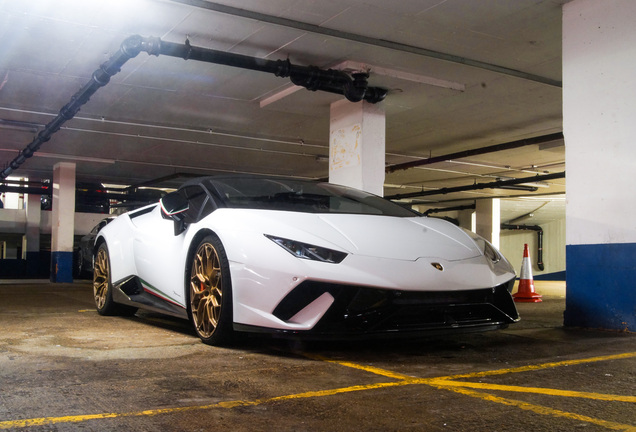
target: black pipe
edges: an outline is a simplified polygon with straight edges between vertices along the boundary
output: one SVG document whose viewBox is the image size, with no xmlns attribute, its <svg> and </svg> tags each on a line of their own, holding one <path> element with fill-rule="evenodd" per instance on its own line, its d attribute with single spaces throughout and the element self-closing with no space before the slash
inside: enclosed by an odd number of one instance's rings
<svg viewBox="0 0 636 432">
<path fill-rule="evenodd" d="M 358 102 L 364 100 L 370 103 L 376 103 L 381 101 L 386 97 L 388 90 L 376 87 L 369 87 L 367 82 L 368 74 L 364 73 L 356 73 L 351 76 L 343 71 L 330 69 L 324 70 L 314 66 L 300 66 L 292 64 L 287 60 L 270 60 L 194 46 L 187 41 L 184 45 L 155 39 L 159 54 L 212 63 L 271 73 L 279 77 L 289 77 L 294 84 L 315 91 L 319 90 L 343 95 L 352 102 Z"/>
<path fill-rule="evenodd" d="M 370 103 L 380 102 L 386 97 L 388 90 L 377 87 L 369 87 L 366 80 L 367 74 L 355 74 L 351 76 L 344 72 L 330 69 L 323 70 L 313 66 L 299 66 L 291 64 L 288 60 L 267 60 L 193 46 L 187 41 L 183 44 L 166 42 L 156 37 L 144 37 L 135 35 L 129 37 L 121 44 L 120 49 L 96 70 L 89 81 L 83 86 L 59 112 L 59 114 L 40 131 L 31 143 L 26 146 L 0 173 L 0 179 L 5 179 L 18 168 L 58 131 L 65 122 L 73 118 L 82 107 L 98 89 L 109 83 L 111 77 L 115 75 L 128 60 L 138 55 L 141 51 L 157 56 L 161 54 L 171 56 L 220 64 L 271 73 L 280 77 L 289 77 L 293 83 L 313 91 L 320 90 L 343 95 L 352 102 L 366 101 Z"/>
<path fill-rule="evenodd" d="M 505 224 L 501 224 L 501 229 L 516 230 L 532 230 L 537 232 L 538 249 L 537 250 L 537 267 L 542 271 L 544 270 L 543 255 L 543 235 L 544 233 L 541 227 L 537 225 L 519 225 Z"/>
<path fill-rule="evenodd" d="M 128 60 L 139 54 L 142 44 L 141 37 L 131 37 L 126 39 L 117 52 L 108 60 L 104 63 L 93 73 L 91 78 L 77 93 L 72 96 L 70 101 L 59 111 L 58 115 L 45 126 L 43 130 L 39 132 L 32 142 L 25 147 L 3 170 L 0 174 L 0 178 L 5 179 L 37 151 L 45 142 L 49 141 L 52 135 L 58 131 L 65 122 L 73 118 L 81 108 L 99 88 L 105 86 L 109 82 L 111 77 L 120 71 L 121 66 Z"/>
<path fill-rule="evenodd" d="M 396 200 L 400 199 L 425 196 L 443 194 L 473 190 L 488 189 L 493 189 L 500 188 L 507 185 L 514 185 L 554 179 L 565 178 L 565 172 L 561 172 L 559 173 L 555 173 L 543 175 L 539 175 L 532 177 L 519 178 L 510 180 L 499 180 L 494 182 L 484 183 L 478 183 L 471 185 L 447 188 L 442 188 L 433 190 L 408 193 L 404 194 L 398 194 L 386 197 L 387 199 Z"/>
<path fill-rule="evenodd" d="M 550 134 L 511 142 L 498 144 L 481 148 L 463 151 L 435 157 L 393 165 L 386 167 L 385 172 L 390 173 L 399 170 L 403 170 L 411 168 L 450 160 L 457 159 L 494 152 L 513 149 L 525 146 L 544 143 L 559 140 L 564 138 L 563 133 L 558 133 Z"/>
<path fill-rule="evenodd" d="M 0 193 L 15 193 L 19 194 L 40 195 L 52 195 L 52 191 L 44 186 L 40 187 L 34 186 L 29 186 L 25 187 L 0 185 Z"/>
<path fill-rule="evenodd" d="M 427 216 L 432 213 L 437 213 L 453 211 L 473 210 L 476 208 L 476 204 L 473 204 L 469 205 L 464 205 L 452 207 L 440 208 L 435 208 L 429 209 L 425 211 L 421 214 Z"/>
</svg>

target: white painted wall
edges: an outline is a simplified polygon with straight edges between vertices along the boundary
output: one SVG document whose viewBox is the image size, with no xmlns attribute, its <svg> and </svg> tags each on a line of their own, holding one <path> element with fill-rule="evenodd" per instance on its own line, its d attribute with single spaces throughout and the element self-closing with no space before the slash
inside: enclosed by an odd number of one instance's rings
<svg viewBox="0 0 636 432">
<path fill-rule="evenodd" d="M 636 243 L 636 24 L 636 0 L 576 0 L 564 6 L 563 23 L 564 129 L 567 166 L 567 228 L 566 241 L 568 245 Z"/>
</svg>

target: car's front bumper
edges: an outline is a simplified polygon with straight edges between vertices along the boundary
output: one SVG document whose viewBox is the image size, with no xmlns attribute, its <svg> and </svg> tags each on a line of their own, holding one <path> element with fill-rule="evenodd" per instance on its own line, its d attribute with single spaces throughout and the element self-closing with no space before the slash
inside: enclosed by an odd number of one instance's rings
<svg viewBox="0 0 636 432">
<path fill-rule="evenodd" d="M 284 323 L 292 323 L 315 303 L 328 301 L 332 304 L 311 329 L 303 330 L 258 327 L 242 325 L 235 325 L 236 330 L 265 332 L 289 335 L 297 335 L 309 338 L 327 338 L 393 335 L 433 334 L 455 332 L 482 331 L 504 327 L 519 320 L 519 316 L 510 292 L 514 282 L 512 278 L 509 282 L 490 288 L 456 291 L 403 291 L 343 285 L 310 281 L 302 282 L 282 300 L 273 312 L 274 316 Z"/>
</svg>

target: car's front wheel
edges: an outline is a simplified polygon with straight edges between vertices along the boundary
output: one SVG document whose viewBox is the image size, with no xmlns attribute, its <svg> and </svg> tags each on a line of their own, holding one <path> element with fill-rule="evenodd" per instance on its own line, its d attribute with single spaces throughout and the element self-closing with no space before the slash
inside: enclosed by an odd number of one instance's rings
<svg viewBox="0 0 636 432">
<path fill-rule="evenodd" d="M 134 315 L 138 308 L 114 303 L 112 296 L 112 289 L 110 263 L 107 245 L 103 242 L 99 247 L 95 257 L 93 273 L 93 289 L 94 299 L 97 311 L 101 315 Z"/>
<path fill-rule="evenodd" d="M 232 292 L 228 261 L 221 241 L 216 236 L 210 235 L 202 240 L 196 248 L 192 257 L 189 281 L 189 305 L 191 321 L 197 334 L 204 343 L 211 345 L 219 345 L 229 343 L 233 337 L 232 320 Z"/>
</svg>

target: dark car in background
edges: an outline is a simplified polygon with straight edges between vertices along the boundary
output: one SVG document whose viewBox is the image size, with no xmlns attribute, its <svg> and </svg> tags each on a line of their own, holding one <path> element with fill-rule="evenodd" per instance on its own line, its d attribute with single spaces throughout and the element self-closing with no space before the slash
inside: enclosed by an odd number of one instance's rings
<svg viewBox="0 0 636 432">
<path fill-rule="evenodd" d="M 114 219 L 114 216 L 102 219 L 99 223 L 92 228 L 91 231 L 80 239 L 76 262 L 76 271 L 77 277 L 89 277 L 92 273 L 94 260 L 93 251 L 95 239 L 99 231 Z"/>
</svg>

